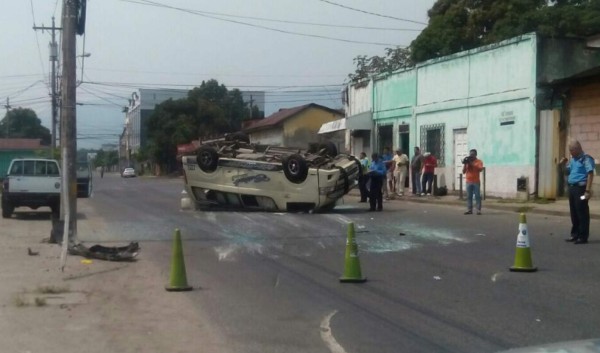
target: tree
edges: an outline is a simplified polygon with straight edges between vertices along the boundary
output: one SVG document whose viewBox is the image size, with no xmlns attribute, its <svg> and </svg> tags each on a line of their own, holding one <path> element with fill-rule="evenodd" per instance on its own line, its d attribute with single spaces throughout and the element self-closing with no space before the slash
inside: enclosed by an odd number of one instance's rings
<svg viewBox="0 0 600 353">
<path fill-rule="evenodd" d="M 389 73 L 403 68 L 412 67 L 414 64 L 410 57 L 410 49 L 398 47 L 396 48 L 385 48 L 386 54 L 384 57 L 376 56 L 370 57 L 364 56 L 357 56 L 353 60 L 357 68 L 354 73 L 348 75 L 348 77 L 352 83 L 358 82 L 373 75 L 384 73 Z"/>
<path fill-rule="evenodd" d="M 552 1 L 542 0 L 438 0 L 428 12 L 429 24 L 411 44 L 411 58 L 415 63 L 496 42 L 530 32 L 536 32 L 544 36 L 587 36 L 600 32 L 600 0 L 556 0 Z"/>
<path fill-rule="evenodd" d="M 155 110 L 148 121 L 148 145 L 145 152 L 151 159 L 165 167 L 167 172 L 174 170 L 176 166 L 177 145 L 185 144 L 197 139 L 215 138 L 229 132 L 239 131 L 241 127 L 241 121 L 249 118 L 250 113 L 242 99 L 241 93 L 238 89 L 229 90 L 223 85 L 214 80 L 210 80 L 189 91 L 187 98 L 178 100 L 168 100 L 156 106 Z"/>
<path fill-rule="evenodd" d="M 41 143 L 44 145 L 49 145 L 51 141 L 51 135 L 49 129 L 41 125 L 41 121 L 33 110 L 26 108 L 16 108 L 7 112 L 4 118 L 0 123 L 0 136 L 12 138 L 22 138 L 41 139 Z"/>
<path fill-rule="evenodd" d="M 356 71 L 348 76 L 350 81 L 354 83 L 374 75 L 391 72 L 406 67 L 411 67 L 416 63 L 497 42 L 530 32 L 536 32 L 541 35 L 550 37 L 565 36 L 587 36 L 600 33 L 600 0 L 438 0 L 428 12 L 429 24 L 411 44 L 408 48 L 386 48 L 386 56 L 357 56 L 354 60 Z"/>
</svg>

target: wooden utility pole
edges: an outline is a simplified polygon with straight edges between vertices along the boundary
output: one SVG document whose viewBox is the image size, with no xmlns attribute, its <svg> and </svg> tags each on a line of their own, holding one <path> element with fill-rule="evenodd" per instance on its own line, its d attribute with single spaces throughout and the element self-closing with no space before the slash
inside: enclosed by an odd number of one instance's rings
<svg viewBox="0 0 600 353">
<path fill-rule="evenodd" d="M 33 27 L 34 30 L 51 30 L 52 41 L 50 42 L 49 49 L 50 50 L 49 57 L 52 66 L 51 71 L 51 75 L 50 79 L 51 83 L 51 93 L 52 115 L 52 122 L 51 133 L 52 135 L 51 146 L 52 154 L 55 150 L 57 137 L 56 132 L 56 128 L 58 119 L 58 102 L 56 90 L 56 65 L 58 58 L 58 50 L 56 40 L 56 30 L 60 30 L 63 29 L 59 27 L 55 27 L 55 19 L 56 18 L 52 17 L 52 27 L 38 26 Z"/>
<path fill-rule="evenodd" d="M 61 219 L 65 221 L 64 226 L 69 242 L 74 242 L 77 236 L 76 164 L 75 165 L 77 147 L 76 138 L 76 33 L 78 0 L 63 0 L 62 25 L 63 30 L 62 43 L 62 60 L 61 103 L 61 117 L 60 122 L 61 146 L 63 162 L 63 193 Z"/>
</svg>

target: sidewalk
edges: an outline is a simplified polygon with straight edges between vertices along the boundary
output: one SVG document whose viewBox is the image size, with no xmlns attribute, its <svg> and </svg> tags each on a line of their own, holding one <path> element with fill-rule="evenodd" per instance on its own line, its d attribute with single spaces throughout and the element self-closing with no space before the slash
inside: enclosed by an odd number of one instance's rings
<svg viewBox="0 0 600 353">
<path fill-rule="evenodd" d="M 567 198 L 562 198 L 555 200 L 535 200 L 523 201 L 514 199 L 488 198 L 482 201 L 482 210 L 489 209 L 496 209 L 515 212 L 536 213 L 561 216 L 570 217 L 569 202 Z M 435 196 L 416 196 L 409 193 L 402 197 L 396 195 L 396 197 L 386 202 L 406 202 L 429 203 L 435 203 L 454 206 L 466 209 L 466 201 L 460 199 L 458 195 Z M 600 219 L 600 199 L 592 197 L 589 202 L 590 214 L 590 219 Z M 354 189 L 347 195 L 357 197 L 360 195 L 358 189 Z"/>
</svg>

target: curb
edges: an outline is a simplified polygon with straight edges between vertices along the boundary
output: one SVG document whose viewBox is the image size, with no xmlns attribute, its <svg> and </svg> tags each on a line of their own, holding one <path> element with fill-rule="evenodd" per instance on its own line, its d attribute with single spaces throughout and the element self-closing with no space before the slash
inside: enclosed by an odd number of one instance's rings
<svg viewBox="0 0 600 353">
<path fill-rule="evenodd" d="M 492 202 L 483 202 L 484 208 L 520 213 L 522 212 L 526 213 L 539 214 L 558 216 L 570 217 L 570 213 L 567 202 L 564 210 L 557 210 L 540 208 L 535 206 L 536 204 L 527 203 L 519 204 L 500 204 Z M 458 199 L 446 200 L 441 197 L 432 196 L 424 197 L 413 197 L 409 196 L 401 199 L 394 199 L 389 201 L 397 201 L 417 203 L 426 203 L 443 202 L 444 205 L 462 207 L 464 208 L 466 201 Z M 590 213 L 590 219 L 600 219 L 600 214 L 594 213 Z M 360 197 L 357 193 L 350 192 L 347 196 Z M 526 211 L 522 210 L 527 207 Z"/>
</svg>

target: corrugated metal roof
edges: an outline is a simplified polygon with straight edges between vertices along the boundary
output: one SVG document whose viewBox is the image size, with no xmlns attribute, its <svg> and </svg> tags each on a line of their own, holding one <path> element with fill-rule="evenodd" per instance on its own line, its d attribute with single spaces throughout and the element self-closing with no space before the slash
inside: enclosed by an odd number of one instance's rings
<svg viewBox="0 0 600 353">
<path fill-rule="evenodd" d="M 291 108 L 284 108 L 273 114 L 252 124 L 243 130 L 247 132 L 273 127 L 281 123 L 287 119 L 311 107 L 328 111 L 332 113 L 337 114 L 343 115 L 343 113 L 339 111 L 323 106 L 313 103 L 300 106 Z"/>
</svg>

